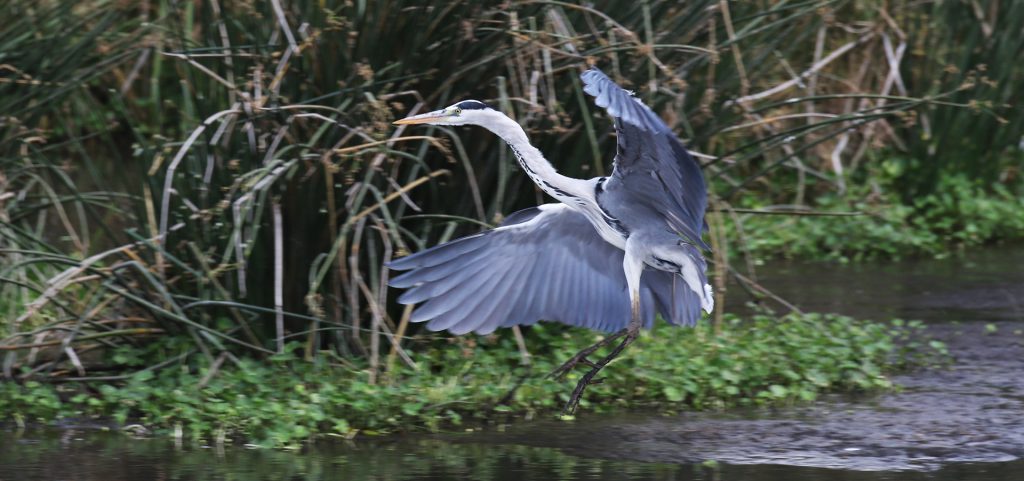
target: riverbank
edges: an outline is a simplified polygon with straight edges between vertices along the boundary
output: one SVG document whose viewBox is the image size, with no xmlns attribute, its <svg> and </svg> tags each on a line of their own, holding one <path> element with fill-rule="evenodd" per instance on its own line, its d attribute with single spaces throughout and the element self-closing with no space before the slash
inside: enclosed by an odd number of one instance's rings
<svg viewBox="0 0 1024 481">
<path fill-rule="evenodd" d="M 783 465 L 792 467 L 840 469 L 854 471 L 937 471 L 953 463 L 995 463 L 991 469 L 999 473 L 998 465 L 1016 461 L 1018 475 L 1024 452 L 1024 421 L 1019 414 L 1024 407 L 1024 379 L 1018 374 L 1024 370 L 1024 321 L 977 321 L 928 324 L 927 333 L 946 343 L 956 362 L 948 368 L 917 370 L 891 378 L 902 389 L 871 396 L 827 395 L 813 403 L 717 413 L 686 412 L 676 416 L 625 416 L 587 420 L 553 430 L 550 424 L 538 423 L 520 426 L 488 436 L 493 443 L 555 448 L 575 456 L 675 464 Z M 977 478 L 961 474 L 947 478 L 940 475 L 930 479 L 1020 479 L 1016 478 Z"/>
<path fill-rule="evenodd" d="M 529 331 L 527 341 L 533 352 L 526 366 L 510 332 L 495 336 L 455 338 L 412 350 L 416 369 L 396 362 L 391 373 L 372 380 L 365 366 L 326 362 L 307 363 L 287 356 L 276 356 L 269 362 L 239 359 L 214 369 L 197 361 L 160 371 L 141 371 L 122 383 L 106 382 L 46 384 L 35 381 L 0 384 L 0 409 L 10 421 L 51 423 L 60 419 L 112 419 L 117 426 L 137 425 L 136 431 L 186 439 L 201 444 L 240 442 L 270 447 L 289 447 L 320 437 L 351 437 L 398 432 L 456 430 L 512 420 L 552 416 L 560 410 L 580 372 L 559 383 L 544 376 L 579 349 L 597 340 L 595 333 L 543 325 Z M 935 361 L 943 345 L 920 340 L 921 323 L 875 323 L 840 316 L 807 314 L 784 317 L 756 316 L 746 320 L 732 318 L 716 333 L 706 324 L 692 330 L 661 326 L 643 336 L 624 356 L 603 372 L 605 382 L 588 388 L 581 410 L 591 413 L 643 406 L 661 412 L 811 401 L 824 392 L 885 390 L 893 386 L 888 375 L 906 367 Z"/>
</svg>

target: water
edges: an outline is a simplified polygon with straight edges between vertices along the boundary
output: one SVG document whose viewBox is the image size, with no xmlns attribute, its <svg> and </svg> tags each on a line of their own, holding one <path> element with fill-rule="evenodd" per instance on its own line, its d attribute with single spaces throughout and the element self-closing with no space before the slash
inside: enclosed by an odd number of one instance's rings
<svg viewBox="0 0 1024 481">
<path fill-rule="evenodd" d="M 804 310 L 811 312 L 834 312 L 867 319 L 915 319 L 940 322 L 962 320 L 1024 320 L 1024 246 L 1004 246 L 996 248 L 978 249 L 964 256 L 944 259 L 922 259 L 841 265 L 818 263 L 778 262 L 755 270 L 759 283 Z M 727 308 L 729 312 L 741 311 L 749 298 L 739 286 L 730 285 L 727 294 Z"/>
<path fill-rule="evenodd" d="M 950 464 L 931 472 L 880 472 L 839 470 L 778 465 L 707 465 L 656 463 L 603 459 L 550 449 L 514 445 L 405 439 L 394 442 L 365 442 L 316 447 L 301 453 L 266 450 L 177 448 L 170 441 L 157 439 L 135 440 L 121 434 L 71 430 L 62 432 L 6 434 L 0 440 L 0 481 L 66 480 L 89 481 L 154 480 L 273 480 L 277 481 L 376 480 L 384 481 L 469 480 L 522 481 L 578 480 L 809 481 L 813 480 L 878 481 L 886 480 L 973 481 L 1019 480 L 1024 472 L 1024 462 Z"/>
<path fill-rule="evenodd" d="M 981 250 L 963 259 L 905 261 L 849 266 L 780 263 L 759 269 L 759 282 L 808 311 L 830 311 L 874 319 L 897 317 L 923 319 L 932 323 L 933 334 L 947 341 L 959 361 L 952 369 L 913 373 L 895 378 L 904 391 L 859 398 L 833 396 L 814 403 L 777 408 L 719 413 L 689 413 L 668 417 L 644 415 L 583 416 L 576 422 L 535 421 L 474 433 L 318 443 L 301 452 L 251 450 L 240 447 L 177 446 L 167 439 L 139 439 L 86 427 L 0 432 L 0 481 L 65 479 L 74 480 L 374 480 L 750 480 L 766 481 L 835 479 L 853 481 L 908 480 L 1024 480 L 1024 334 L 1024 310 L 1017 300 L 1024 298 L 1024 247 Z M 728 293 L 733 307 L 745 300 L 735 285 Z"/>
</svg>

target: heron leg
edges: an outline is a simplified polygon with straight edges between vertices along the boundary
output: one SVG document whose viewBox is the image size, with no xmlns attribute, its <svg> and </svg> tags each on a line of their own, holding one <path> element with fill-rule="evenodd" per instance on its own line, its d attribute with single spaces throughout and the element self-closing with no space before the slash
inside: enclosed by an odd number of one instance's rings
<svg viewBox="0 0 1024 481">
<path fill-rule="evenodd" d="M 628 332 L 628 328 L 624 328 L 617 332 L 590 346 L 580 351 L 571 358 L 549 374 L 549 377 L 561 380 L 578 364 L 586 365 L 593 368 L 596 364 L 586 358 L 596 351 L 608 345 L 622 337 Z"/>
<path fill-rule="evenodd" d="M 643 265 L 640 257 L 634 254 L 628 241 L 624 261 L 624 269 L 630 294 L 631 318 L 628 327 L 600 342 L 583 350 L 567 363 L 555 372 L 561 371 L 562 375 L 578 363 L 586 360 L 586 356 L 617 339 L 622 338 L 619 344 L 608 354 L 595 363 L 586 362 L 592 368 L 578 382 L 563 410 L 563 414 L 570 414 L 574 413 L 587 386 L 601 382 L 593 377 L 613 360 L 638 337 L 642 322 L 639 286 Z"/>
<path fill-rule="evenodd" d="M 622 341 L 607 355 L 595 363 L 590 364 L 591 368 L 578 382 L 571 395 L 569 400 L 563 409 L 563 414 L 573 414 L 578 406 L 583 393 L 588 385 L 601 383 L 600 379 L 595 380 L 594 376 L 613 360 L 638 337 L 641 325 L 639 313 L 639 302 L 635 302 L 633 309 L 633 317 L 628 327 L 619 332 L 616 337 L 622 337 Z"/>
</svg>

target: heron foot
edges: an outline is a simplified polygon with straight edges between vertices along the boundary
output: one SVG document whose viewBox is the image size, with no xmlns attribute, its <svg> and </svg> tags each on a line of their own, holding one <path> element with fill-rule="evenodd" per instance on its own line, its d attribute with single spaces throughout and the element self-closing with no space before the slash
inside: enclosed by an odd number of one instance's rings
<svg viewBox="0 0 1024 481">
<path fill-rule="evenodd" d="M 580 363 L 591 368 L 595 368 L 597 364 L 589 360 L 587 357 L 599 349 L 608 345 L 625 335 L 629 329 L 627 328 L 619 331 L 592 345 L 580 351 L 571 358 L 549 374 L 548 377 L 554 379 L 561 380 L 574 368 Z"/>
<path fill-rule="evenodd" d="M 589 350 L 588 354 L 608 343 L 608 341 L 623 337 L 622 341 L 607 355 L 595 363 L 586 362 L 592 367 L 578 382 L 562 412 L 563 415 L 570 415 L 574 413 L 578 406 L 584 391 L 588 385 L 602 383 L 604 379 L 594 379 L 595 375 L 609 363 L 621 354 L 624 349 L 635 340 L 639 332 L 639 323 L 633 323 L 630 327 L 619 332 L 615 336 L 584 350 L 581 354 Z M 569 369 L 577 363 L 583 362 L 575 357 L 565 364 L 573 363 Z"/>
</svg>

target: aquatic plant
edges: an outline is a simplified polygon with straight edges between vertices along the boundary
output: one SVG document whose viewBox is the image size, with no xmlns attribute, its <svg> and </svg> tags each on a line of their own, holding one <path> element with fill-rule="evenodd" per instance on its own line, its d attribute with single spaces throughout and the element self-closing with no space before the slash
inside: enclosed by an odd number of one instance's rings
<svg viewBox="0 0 1024 481">
<path fill-rule="evenodd" d="M 374 383 L 365 360 L 357 364 L 323 355 L 311 364 L 289 354 L 275 355 L 267 362 L 230 356 L 215 364 L 189 363 L 171 370 L 144 369 L 120 383 L 99 380 L 85 384 L 0 383 L 0 410 L 22 423 L 65 418 L 115 419 L 117 426 L 139 424 L 162 435 L 177 436 L 201 443 L 247 442 L 279 448 L 322 436 L 348 437 L 389 432 L 452 429 L 558 413 L 575 381 L 553 382 L 545 376 L 565 358 L 592 340 L 542 326 L 528 332 L 529 343 L 548 346 L 524 361 L 510 332 L 479 338 L 452 338 L 441 344 L 418 341 L 412 354 L 416 368 L 399 365 Z M 889 372 L 944 361 L 944 346 L 925 340 L 920 323 L 872 323 L 839 316 L 809 314 L 784 317 L 756 316 L 746 321 L 731 317 L 717 334 L 707 324 L 691 330 L 662 326 L 638 339 L 639 347 L 609 366 L 606 382 L 591 387 L 584 405 L 588 411 L 639 408 L 661 412 L 808 401 L 825 392 L 890 389 Z M 119 361 L 142 367 L 153 359 L 165 359 L 188 347 L 151 343 L 145 349 L 118 347 Z"/>
<path fill-rule="evenodd" d="M 780 257 L 846 262 L 873 259 L 895 259 L 916 256 L 945 257 L 1000 241 L 1014 242 L 1024 237 L 1024 197 L 1021 185 L 988 184 L 962 174 L 943 175 L 935 192 L 919 196 L 907 204 L 898 199 L 900 190 L 891 188 L 897 181 L 894 176 L 902 174 L 899 160 L 880 161 L 881 168 L 893 172 L 873 175 L 870 183 L 853 185 L 847 193 L 819 196 L 817 208 L 822 211 L 853 213 L 857 216 L 772 216 L 737 213 L 741 223 L 725 223 L 730 238 L 738 236 L 737 225 L 749 232 L 766 234 L 746 236 L 747 242 L 735 247 L 738 255 L 742 254 L 758 261 Z M 755 197 L 748 197 L 746 207 L 756 210 L 772 209 L 771 205 Z"/>
</svg>

